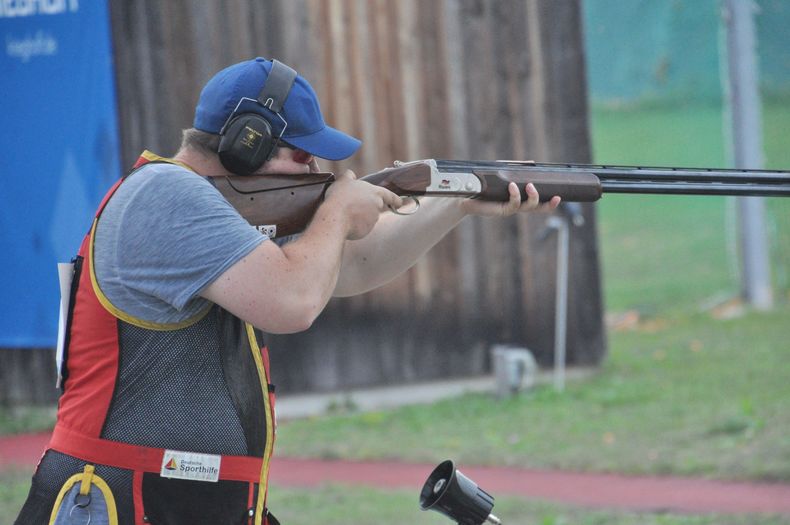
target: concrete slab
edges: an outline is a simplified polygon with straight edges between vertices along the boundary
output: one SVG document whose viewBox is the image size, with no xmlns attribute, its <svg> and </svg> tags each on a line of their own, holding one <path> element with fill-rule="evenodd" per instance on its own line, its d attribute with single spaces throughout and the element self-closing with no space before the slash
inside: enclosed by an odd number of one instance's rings
<svg viewBox="0 0 790 525">
<path fill-rule="evenodd" d="M 278 419 L 283 420 L 310 417 L 338 411 L 370 411 L 393 408 L 407 405 L 426 404 L 470 393 L 494 393 L 496 389 L 495 377 L 491 375 L 478 377 L 363 389 L 357 389 L 339 392 L 286 395 L 278 396 L 276 408 Z M 566 381 L 572 381 L 591 376 L 597 370 L 592 368 L 576 368 L 566 370 Z M 551 371 L 537 373 L 536 385 L 552 384 L 553 378 Z"/>
</svg>

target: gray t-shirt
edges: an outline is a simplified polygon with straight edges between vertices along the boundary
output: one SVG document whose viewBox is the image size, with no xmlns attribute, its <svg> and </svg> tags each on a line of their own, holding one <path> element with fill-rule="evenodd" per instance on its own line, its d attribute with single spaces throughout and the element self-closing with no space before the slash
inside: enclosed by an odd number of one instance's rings
<svg viewBox="0 0 790 525">
<path fill-rule="evenodd" d="M 115 307 L 132 316 L 156 323 L 175 323 L 192 317 L 207 305 L 207 301 L 197 294 L 231 266 L 268 238 L 249 225 L 207 180 L 193 172 L 174 164 L 152 163 L 135 172 L 124 181 L 104 209 L 97 227 L 94 249 L 95 270 L 101 290 Z"/>
</svg>

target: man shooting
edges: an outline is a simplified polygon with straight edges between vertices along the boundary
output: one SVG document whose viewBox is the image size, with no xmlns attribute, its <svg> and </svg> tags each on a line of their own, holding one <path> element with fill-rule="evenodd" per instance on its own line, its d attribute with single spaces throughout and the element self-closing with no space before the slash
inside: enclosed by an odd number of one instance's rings
<svg viewBox="0 0 790 525">
<path fill-rule="evenodd" d="M 75 259 L 74 268 L 57 425 L 16 524 L 135 524 L 276 524 L 265 505 L 269 467 L 274 441 L 274 387 L 269 380 L 268 355 L 260 332 L 291 333 L 307 330 L 332 297 L 360 294 L 388 282 L 408 268 L 468 214 L 502 216 L 543 207 L 551 210 L 559 204 L 559 197 L 540 207 L 536 189 L 528 184 L 524 203 L 515 184 L 508 185 L 510 200 L 503 203 L 461 199 L 425 198 L 419 212 L 405 218 L 388 212 L 401 206 L 401 198 L 385 189 L 359 180 L 349 170 L 331 185 L 306 230 L 290 242 L 277 244 L 246 222 L 211 183 L 212 177 L 269 173 L 294 174 L 318 171 L 317 159 L 342 160 L 354 154 L 361 141 L 324 124 L 315 92 L 306 80 L 281 63 L 258 58 L 227 67 L 209 80 L 201 93 L 192 129 L 185 130 L 181 149 L 171 159 L 144 152 L 132 172 L 109 190 Z"/>
</svg>

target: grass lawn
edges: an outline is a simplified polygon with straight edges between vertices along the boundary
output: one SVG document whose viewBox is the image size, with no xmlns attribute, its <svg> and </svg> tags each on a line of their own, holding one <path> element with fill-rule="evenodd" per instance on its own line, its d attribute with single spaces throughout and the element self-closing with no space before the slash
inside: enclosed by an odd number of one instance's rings
<svg viewBox="0 0 790 525">
<path fill-rule="evenodd" d="M 605 297 L 608 311 L 620 311 L 633 308 L 649 312 L 687 311 L 716 295 L 738 293 L 737 219 L 734 199 L 723 197 L 604 195 L 598 208 Z M 728 165 L 723 144 L 721 109 L 713 106 L 685 108 L 653 108 L 636 111 L 593 110 L 591 120 L 595 162 L 617 164 L 722 167 Z M 774 287 L 778 299 L 787 303 L 790 286 L 790 198 L 766 199 L 766 219 L 770 244 Z M 775 101 L 764 106 L 764 148 L 766 152 L 766 168 L 790 170 L 790 102 Z"/>
<path fill-rule="evenodd" d="M 382 458 L 437 462 L 449 457 L 461 464 L 485 464 L 658 474 L 677 474 L 790 481 L 790 409 L 790 383 L 786 380 L 790 349 L 787 344 L 789 308 L 769 314 L 752 314 L 739 319 L 715 321 L 706 314 L 678 317 L 654 317 L 627 331 L 610 334 L 610 356 L 599 374 L 586 381 L 570 384 L 563 395 L 546 386 L 529 395 L 503 402 L 481 393 L 425 406 L 404 407 L 394 410 L 293 421 L 280 425 L 277 447 L 279 454 L 333 458 Z"/>
<path fill-rule="evenodd" d="M 56 407 L 40 406 L 23 406 L 19 407 L 0 407 L 0 436 L 7 434 L 15 434 L 47 431 L 53 428 L 56 418 Z"/>
<path fill-rule="evenodd" d="M 325 486 L 318 490 L 310 491 L 273 488 L 271 492 L 271 506 L 283 523 L 321 523 L 327 525 L 363 524 L 396 525 L 407 523 L 411 525 L 446 525 L 452 522 L 434 511 L 426 512 L 419 510 L 417 494 L 413 491 L 383 491 L 357 487 Z M 507 524 L 568 525 L 699 525 L 707 524 L 726 525 L 768 525 L 788 523 L 786 518 L 774 516 L 706 516 L 672 515 L 660 512 L 654 513 L 633 513 L 609 510 L 583 510 L 514 498 L 501 497 L 496 499 L 494 514 Z"/>
</svg>

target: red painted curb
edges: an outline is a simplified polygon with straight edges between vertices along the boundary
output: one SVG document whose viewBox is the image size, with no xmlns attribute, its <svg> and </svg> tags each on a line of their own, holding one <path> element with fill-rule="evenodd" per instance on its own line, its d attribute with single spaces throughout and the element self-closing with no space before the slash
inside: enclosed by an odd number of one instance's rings
<svg viewBox="0 0 790 525">
<path fill-rule="evenodd" d="M 11 468 L 18 468 L 22 469 L 27 468 L 33 469 L 37 464 L 44 452 L 51 436 L 51 432 L 43 432 L 43 433 L 0 436 L 0 470 Z"/>
<path fill-rule="evenodd" d="M 621 475 L 530 470 L 511 468 L 462 466 L 458 468 L 484 489 L 496 496 L 508 495 L 587 507 L 694 513 L 720 513 L 724 514 L 761 513 L 790 515 L 790 484 L 727 482 L 693 478 L 630 476 Z M 301 487 L 312 487 L 328 483 L 362 485 L 385 489 L 390 488 L 413 489 L 416 498 L 419 490 L 435 465 L 383 462 L 331 461 L 276 457 L 272 462 L 270 482 L 274 485 Z M 0 470 L 15 467 L 33 470 L 49 440 L 49 433 L 0 437 Z"/>
</svg>

